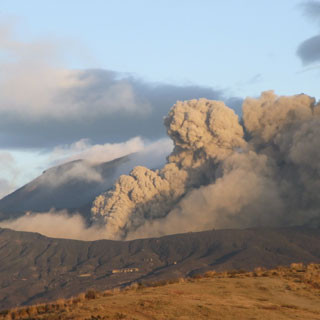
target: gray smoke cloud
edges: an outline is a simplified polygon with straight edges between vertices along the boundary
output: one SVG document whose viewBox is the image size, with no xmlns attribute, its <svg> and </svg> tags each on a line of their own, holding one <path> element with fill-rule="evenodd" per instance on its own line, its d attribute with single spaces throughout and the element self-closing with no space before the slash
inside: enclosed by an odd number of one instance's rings
<svg viewBox="0 0 320 320">
<path fill-rule="evenodd" d="M 318 192 L 320 185 L 320 108 L 313 98 L 303 94 L 289 97 L 275 95 L 273 91 L 263 92 L 259 99 L 247 98 L 243 104 L 243 117 L 240 122 L 235 113 L 222 102 L 203 99 L 177 102 L 170 111 L 164 122 L 168 133 L 174 144 L 174 150 L 168 158 L 168 163 L 160 170 L 154 171 L 144 167 L 137 167 L 128 175 L 120 176 L 113 189 L 97 197 L 92 208 L 92 220 L 94 225 L 105 225 L 107 238 L 122 239 L 131 239 L 141 237 L 150 237 L 181 232 L 198 231 L 213 228 L 241 228 L 257 226 L 283 226 L 309 224 L 320 220 L 320 196 Z"/>
<path fill-rule="evenodd" d="M 306 65 L 314 63 L 320 61 L 320 34 L 311 37 L 305 40 L 298 46 L 297 53 L 303 64 Z M 304 11 L 305 15 L 313 21 L 320 25 L 320 1 L 308 1 L 302 4 L 302 7 Z"/>
</svg>

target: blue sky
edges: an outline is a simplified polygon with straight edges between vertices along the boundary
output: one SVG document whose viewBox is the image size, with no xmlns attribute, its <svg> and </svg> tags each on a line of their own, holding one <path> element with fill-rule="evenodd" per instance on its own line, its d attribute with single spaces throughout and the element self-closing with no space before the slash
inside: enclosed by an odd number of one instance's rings
<svg viewBox="0 0 320 320">
<path fill-rule="evenodd" d="M 289 95 L 303 92 L 319 99 L 320 56 L 319 51 L 320 18 L 319 1 L 274 0 L 182 1 L 148 1 L 144 0 L 128 1 L 71 0 L 67 1 L 13 0 L 2 0 L 0 8 L 0 65 L 2 72 L 0 79 L 0 166 L 0 196 L 26 182 L 54 162 L 53 151 L 62 148 L 67 154 L 74 152 L 74 144 L 88 138 L 87 148 L 100 144 L 124 142 L 135 136 L 140 136 L 144 139 L 155 140 L 165 135 L 161 128 L 162 117 L 176 100 L 204 97 L 223 100 L 239 111 L 241 100 L 247 96 L 258 96 L 263 91 L 273 89 L 278 95 Z M 12 169 L 8 170 L 8 156 L 12 158 Z M 8 187 L 8 180 L 15 182 Z"/>
<path fill-rule="evenodd" d="M 222 1 L 99 1 L 73 1 L 17 1 L 11 0 L 1 2 L 1 16 L 15 22 L 15 32 L 23 41 L 33 41 L 37 39 L 51 40 L 59 45 L 65 66 L 72 68 L 99 68 L 132 73 L 145 80 L 181 84 L 190 83 L 221 88 L 242 96 L 260 94 L 261 90 L 274 89 L 280 94 L 293 94 L 300 90 L 315 96 L 319 90 L 316 82 L 318 71 L 305 72 L 300 60 L 295 53 L 299 43 L 318 32 L 318 26 L 305 16 L 301 6 L 302 1 L 287 0 L 275 1 L 236 0 Z"/>
</svg>

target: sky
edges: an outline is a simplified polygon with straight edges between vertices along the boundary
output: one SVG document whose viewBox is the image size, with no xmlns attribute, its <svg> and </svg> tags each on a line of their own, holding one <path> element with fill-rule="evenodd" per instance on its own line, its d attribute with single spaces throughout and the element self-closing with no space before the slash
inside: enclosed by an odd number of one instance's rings
<svg viewBox="0 0 320 320">
<path fill-rule="evenodd" d="M 319 99 L 320 55 L 320 1 L 272 0 L 226 0 L 192 0 L 150 1 L 143 0 L 101 1 L 97 0 L 39 1 L 0 0 L 0 198 L 34 178 L 47 168 L 70 158 L 74 159 L 93 150 L 107 150 L 112 157 L 137 150 L 164 137 L 163 118 L 176 101 L 203 97 L 223 101 L 241 116 L 241 102 L 248 96 L 259 96 L 262 91 L 273 90 L 279 95 L 288 95 L 305 93 Z"/>
</svg>

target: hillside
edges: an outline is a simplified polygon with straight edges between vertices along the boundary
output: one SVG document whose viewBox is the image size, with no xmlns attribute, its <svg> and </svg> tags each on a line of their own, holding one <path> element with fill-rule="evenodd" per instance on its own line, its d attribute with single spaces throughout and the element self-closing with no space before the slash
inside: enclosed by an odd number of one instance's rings
<svg viewBox="0 0 320 320">
<path fill-rule="evenodd" d="M 100 292 L 92 290 L 68 300 L 61 299 L 48 304 L 36 305 L 26 308 L 3 311 L 0 315 L 0 319 L 75 319 L 79 320 L 112 319 L 144 320 L 149 319 L 224 319 L 255 319 L 266 320 L 275 319 L 279 320 L 290 319 L 320 319 L 320 265 L 312 264 L 305 266 L 301 264 L 292 264 L 290 268 L 281 267 L 271 270 L 265 270 L 258 268 L 253 272 L 228 272 L 218 273 L 210 271 L 201 277 L 176 279 L 175 281 L 151 283 L 144 285 L 135 284 L 123 290 L 111 290 Z"/>
<path fill-rule="evenodd" d="M 54 207 L 56 210 L 67 209 L 70 211 L 77 210 L 81 212 L 85 215 L 89 213 L 91 204 L 95 197 L 112 186 L 119 174 L 128 171 L 125 167 L 131 159 L 127 156 L 125 157 L 98 164 L 93 164 L 83 160 L 78 160 L 66 163 L 49 169 L 43 172 L 40 176 L 24 186 L 0 200 L 0 220 L 17 217 L 23 215 L 26 211 L 39 212 L 47 212 Z"/>
<path fill-rule="evenodd" d="M 232 230 L 214 230 L 195 233 L 178 234 L 160 238 L 144 239 L 129 241 L 120 241 L 102 240 L 90 242 L 48 238 L 36 233 L 18 232 L 6 229 L 0 229 L 0 309 L 70 297 L 85 291 L 89 288 L 104 290 L 115 287 L 127 285 L 135 281 L 148 281 L 190 276 L 213 269 L 217 271 L 238 269 L 251 270 L 258 266 L 270 268 L 279 265 L 288 265 L 293 262 L 320 262 L 320 234 L 319 229 L 304 228 L 291 228 L 275 229 L 262 228 L 258 229 Z"/>
</svg>

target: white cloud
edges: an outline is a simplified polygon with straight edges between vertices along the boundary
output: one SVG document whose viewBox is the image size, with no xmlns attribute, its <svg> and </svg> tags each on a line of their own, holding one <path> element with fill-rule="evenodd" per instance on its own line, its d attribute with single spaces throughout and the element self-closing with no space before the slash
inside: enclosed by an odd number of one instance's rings
<svg viewBox="0 0 320 320">
<path fill-rule="evenodd" d="M 89 161 L 95 163 L 100 163 L 110 161 L 117 158 L 136 152 L 141 151 L 145 148 L 145 142 L 139 137 L 135 137 L 125 142 L 119 143 L 114 143 L 98 144 L 92 145 L 88 139 L 82 139 L 70 145 L 57 146 L 53 151 L 50 156 L 54 163 L 58 163 L 76 160 L 81 159 Z"/>
<path fill-rule="evenodd" d="M 11 192 L 16 188 L 17 178 L 20 173 L 20 172 L 17 167 L 17 165 L 15 161 L 13 156 L 8 152 L 0 152 L 0 199 L 7 194 Z"/>
<path fill-rule="evenodd" d="M 9 116 L 22 117 L 26 121 L 37 121 L 47 117 L 51 117 L 63 121 L 67 118 L 93 118 L 97 116 L 121 112 L 130 113 L 144 113 L 150 111 L 150 106 L 146 101 L 142 101 L 135 93 L 131 83 L 112 72 L 108 73 L 109 79 L 99 88 L 101 84 L 95 74 L 77 70 L 67 70 L 59 65 L 59 48 L 58 44 L 41 41 L 31 43 L 27 43 L 14 39 L 10 27 L 1 25 L 0 30 L 0 48 L 5 54 L 0 63 L 1 72 L 0 85 L 0 112 Z"/>
<path fill-rule="evenodd" d="M 136 136 L 140 136 L 154 140 L 163 137 L 165 133 L 161 121 L 169 109 L 177 100 L 185 100 L 203 97 L 228 101 L 228 105 L 235 108 L 240 107 L 241 99 L 226 97 L 223 91 L 195 85 L 181 86 L 163 83 L 153 83 L 144 81 L 128 73 L 120 73 L 115 71 L 99 69 L 70 70 L 62 64 L 65 51 L 64 43 L 53 41 L 43 41 L 23 42 L 13 35 L 13 28 L 0 24 L 0 126 L 2 130 L 0 134 L 0 146 L 7 148 L 17 147 L 50 148 L 60 144 L 71 143 L 87 136 L 95 143 L 102 143 L 106 141 L 124 141 Z"/>
</svg>

